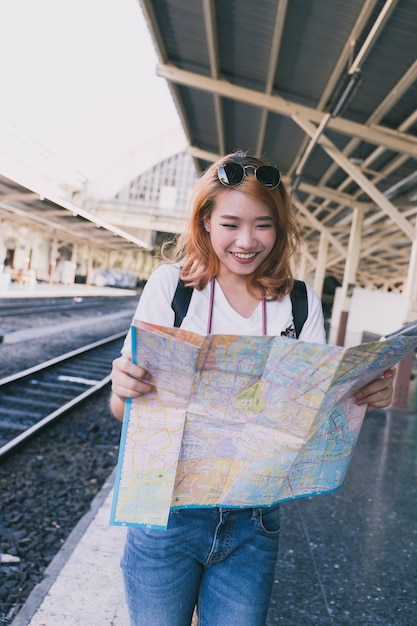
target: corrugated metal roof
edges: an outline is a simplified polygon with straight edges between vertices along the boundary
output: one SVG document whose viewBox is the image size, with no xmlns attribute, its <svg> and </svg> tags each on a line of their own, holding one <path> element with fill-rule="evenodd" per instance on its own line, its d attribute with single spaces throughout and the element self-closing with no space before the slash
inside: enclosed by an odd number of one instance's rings
<svg viewBox="0 0 417 626">
<path fill-rule="evenodd" d="M 297 192 L 302 223 L 311 260 L 317 256 L 319 241 L 318 219 L 330 243 L 328 272 L 342 280 L 347 250 L 353 206 L 364 210 L 361 257 L 357 275 L 359 285 L 382 285 L 386 288 L 400 289 L 405 281 L 417 210 L 417 3 L 413 0 L 266 0 L 256 3 L 251 0 L 140 0 L 160 58 L 158 73 L 168 79 L 198 169 L 203 170 L 213 159 L 239 148 L 265 154 L 278 164 L 290 186 L 299 173 Z M 334 109 L 350 80 L 360 78 L 350 100 L 336 115 L 324 117 Z M 306 149 L 321 122 L 323 127 L 306 159 Z"/>
</svg>

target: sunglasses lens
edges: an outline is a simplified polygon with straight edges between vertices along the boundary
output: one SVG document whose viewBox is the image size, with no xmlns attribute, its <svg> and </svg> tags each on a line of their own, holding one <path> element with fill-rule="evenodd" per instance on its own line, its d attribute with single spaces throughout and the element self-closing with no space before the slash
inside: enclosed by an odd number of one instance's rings
<svg viewBox="0 0 417 626">
<path fill-rule="evenodd" d="M 227 163 L 218 167 L 218 177 L 221 183 L 227 186 L 235 186 L 239 185 L 242 181 L 244 176 L 244 169 L 240 164 L 236 163 Z"/>
<path fill-rule="evenodd" d="M 270 189 L 274 189 L 280 184 L 281 176 L 279 170 L 271 166 L 262 166 L 256 167 L 251 165 L 243 166 L 241 164 L 233 162 L 228 162 L 218 167 L 218 177 L 221 183 L 224 185 L 232 187 L 238 186 L 242 181 L 248 170 L 255 175 L 257 180 Z"/>
<path fill-rule="evenodd" d="M 272 189 L 277 187 L 280 184 L 281 176 L 280 172 L 275 167 L 269 166 L 261 166 L 256 169 L 256 177 L 258 181 L 262 183 L 266 186 Z"/>
</svg>

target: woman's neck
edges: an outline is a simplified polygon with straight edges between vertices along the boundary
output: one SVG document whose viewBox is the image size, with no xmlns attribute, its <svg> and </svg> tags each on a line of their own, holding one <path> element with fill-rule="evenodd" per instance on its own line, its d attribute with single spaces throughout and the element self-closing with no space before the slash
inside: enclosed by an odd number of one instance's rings
<svg viewBox="0 0 417 626">
<path fill-rule="evenodd" d="M 262 299 L 262 292 L 260 289 L 258 295 L 254 295 L 249 291 L 247 286 L 246 277 L 241 277 L 245 280 L 236 280 L 236 276 L 232 279 L 223 277 L 218 277 L 216 279 L 227 301 L 232 308 L 243 317 L 250 318 Z"/>
</svg>

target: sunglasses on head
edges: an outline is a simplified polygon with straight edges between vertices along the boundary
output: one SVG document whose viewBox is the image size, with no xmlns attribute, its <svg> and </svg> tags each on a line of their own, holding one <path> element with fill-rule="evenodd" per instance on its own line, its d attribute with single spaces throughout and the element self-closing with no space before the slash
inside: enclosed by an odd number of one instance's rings
<svg viewBox="0 0 417 626">
<path fill-rule="evenodd" d="M 270 189 L 274 189 L 279 186 L 281 179 L 281 174 L 279 170 L 272 166 L 263 165 L 256 167 L 252 165 L 248 165 L 244 166 L 235 162 L 227 162 L 217 168 L 218 179 L 224 186 L 234 187 L 240 185 L 247 174 L 247 169 L 254 175 L 256 179 Z"/>
</svg>

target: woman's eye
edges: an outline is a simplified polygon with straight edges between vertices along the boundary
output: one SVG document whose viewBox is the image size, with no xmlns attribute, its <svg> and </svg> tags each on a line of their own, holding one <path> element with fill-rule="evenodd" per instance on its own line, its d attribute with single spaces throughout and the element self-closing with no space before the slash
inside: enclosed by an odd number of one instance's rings
<svg viewBox="0 0 417 626">
<path fill-rule="evenodd" d="M 222 224 L 222 226 L 228 228 L 232 228 L 232 229 L 236 228 L 236 225 L 231 223 L 229 224 Z"/>
</svg>

